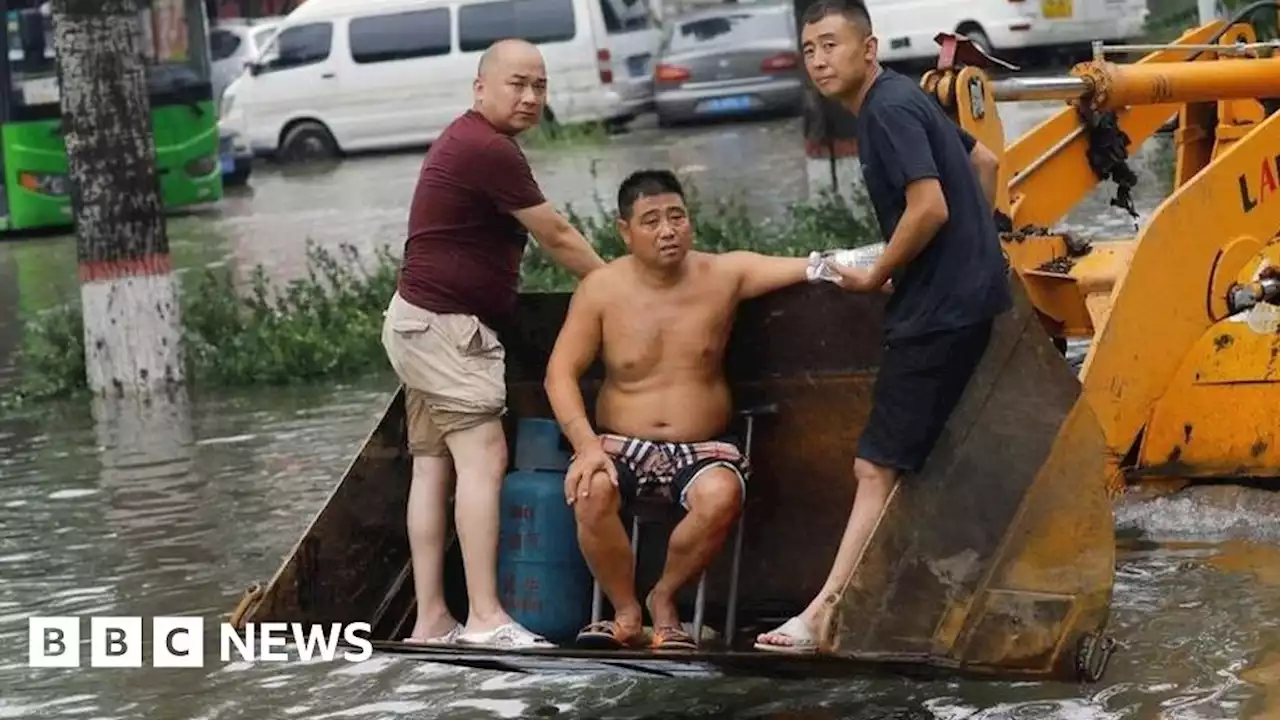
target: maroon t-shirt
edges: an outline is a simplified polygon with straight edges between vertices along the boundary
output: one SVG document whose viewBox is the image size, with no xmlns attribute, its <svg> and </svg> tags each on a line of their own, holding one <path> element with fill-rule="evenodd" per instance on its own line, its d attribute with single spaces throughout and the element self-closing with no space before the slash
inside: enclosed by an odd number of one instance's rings
<svg viewBox="0 0 1280 720">
<path fill-rule="evenodd" d="M 401 296 L 410 303 L 433 312 L 474 314 L 494 330 L 507 322 L 514 311 L 518 296 L 519 265 L 529 234 L 510 212 L 542 204 L 545 199 L 533 177 L 530 166 L 514 138 L 498 131 L 478 112 L 471 109 L 453 121 L 426 153 L 411 205 L 406 243 L 398 287 Z"/>
</svg>

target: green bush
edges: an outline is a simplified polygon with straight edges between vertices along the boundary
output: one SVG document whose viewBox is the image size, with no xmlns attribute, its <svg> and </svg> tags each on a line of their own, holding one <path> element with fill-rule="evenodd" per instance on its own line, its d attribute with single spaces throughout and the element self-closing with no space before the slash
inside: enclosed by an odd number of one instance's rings
<svg viewBox="0 0 1280 720">
<path fill-rule="evenodd" d="M 687 189 L 691 214 L 695 220 L 697 248 L 711 253 L 741 249 L 758 251 L 776 255 L 795 256 L 808 254 L 812 250 L 855 247 L 880 240 L 876 230 L 863 219 L 869 217 L 867 201 L 861 196 L 853 208 L 836 194 L 824 193 L 813 203 L 801 203 L 790 205 L 781 220 L 759 220 L 752 217 L 741 202 L 730 199 L 704 204 L 695 189 Z M 607 260 L 623 255 L 627 251 L 613 219 L 613 211 L 597 197 L 594 215 L 583 215 L 571 206 L 566 208 L 567 217 L 596 247 L 601 256 Z M 573 290 L 574 282 L 571 274 L 556 264 L 532 242 L 521 263 L 522 290 L 526 292 L 560 292 Z"/>
<path fill-rule="evenodd" d="M 338 257 L 308 241 L 308 274 L 277 288 L 259 265 L 251 274 L 247 288 L 239 288 L 229 267 L 208 268 L 185 273 L 179 285 L 183 341 L 188 381 L 193 385 L 220 386 L 293 383 L 361 374 L 386 365 L 380 341 L 382 314 L 396 286 L 399 259 L 385 246 L 367 263 L 352 246 L 342 246 Z M 693 194 L 690 204 L 697 230 L 697 248 L 715 252 L 740 249 L 795 256 L 814 250 L 862 245 L 880 239 L 846 202 L 828 193 L 815 203 L 792 205 L 780 222 L 751 219 L 742 204 L 730 201 L 705 205 Z M 25 401 L 65 397 L 86 389 L 82 318 L 79 300 L 44 312 L 27 321 L 19 357 L 22 379 L 0 404 L 12 406 Z M 523 292 L 565 292 L 573 290 L 575 281 L 532 241 L 523 259 L 521 284 Z M 570 206 L 565 213 L 607 260 L 626 252 L 612 221 L 583 215 Z"/>
<path fill-rule="evenodd" d="M 597 146 L 605 144 L 609 141 L 610 134 L 605 126 L 599 123 L 555 124 L 544 122 L 520 135 L 520 144 L 526 148 L 545 149 L 565 149 Z"/>
</svg>

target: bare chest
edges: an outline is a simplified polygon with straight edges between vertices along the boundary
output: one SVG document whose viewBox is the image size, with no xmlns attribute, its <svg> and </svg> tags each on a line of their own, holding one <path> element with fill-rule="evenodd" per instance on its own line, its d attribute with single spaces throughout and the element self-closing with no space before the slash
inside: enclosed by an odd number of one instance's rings
<svg viewBox="0 0 1280 720">
<path fill-rule="evenodd" d="M 627 376 L 644 376 L 656 371 L 718 367 L 731 329 L 736 305 L 730 293 L 714 288 L 693 289 L 665 295 L 638 293 L 612 305 L 605 314 L 603 326 L 604 354 L 611 371 Z"/>
</svg>

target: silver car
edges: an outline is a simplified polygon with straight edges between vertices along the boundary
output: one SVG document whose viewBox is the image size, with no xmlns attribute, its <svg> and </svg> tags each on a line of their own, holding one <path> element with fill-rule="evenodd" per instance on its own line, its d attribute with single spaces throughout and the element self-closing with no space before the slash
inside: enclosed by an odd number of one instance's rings
<svg viewBox="0 0 1280 720">
<path fill-rule="evenodd" d="M 209 36 L 212 64 L 212 81 L 214 97 L 220 99 L 227 86 L 243 72 L 248 62 L 256 59 L 274 34 L 280 17 L 269 17 L 253 20 L 224 20 L 209 30 Z"/>
<path fill-rule="evenodd" d="M 802 108 L 805 73 L 797 48 L 796 25 L 792 4 L 728 5 L 696 12 L 676 19 L 667 26 L 654 74 L 654 100 L 660 124 L 771 112 L 797 113 Z"/>
</svg>

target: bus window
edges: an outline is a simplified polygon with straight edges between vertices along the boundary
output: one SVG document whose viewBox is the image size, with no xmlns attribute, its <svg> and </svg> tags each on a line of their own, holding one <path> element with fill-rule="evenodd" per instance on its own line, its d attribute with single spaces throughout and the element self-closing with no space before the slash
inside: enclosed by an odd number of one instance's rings
<svg viewBox="0 0 1280 720">
<path fill-rule="evenodd" d="M 48 3 L 41 7 L 29 7 L 9 11 L 7 19 L 7 28 L 9 39 L 10 103 L 21 106 L 57 104 L 59 100 L 51 25 L 48 21 Z"/>
<path fill-rule="evenodd" d="M 144 52 L 149 62 L 148 78 L 151 92 L 170 93 L 203 86 L 211 83 L 208 43 L 203 16 L 203 3 L 190 0 L 143 0 L 141 14 Z M 201 17 L 191 17 L 198 12 Z"/>
<path fill-rule="evenodd" d="M 208 86 L 210 82 L 210 65 L 203 13 L 197 18 L 189 18 L 188 13 L 201 11 L 203 0 L 143 0 L 140 16 L 149 90 L 153 95 L 179 92 Z M 9 10 L 7 21 L 9 39 L 11 112 L 27 107 L 56 104 L 59 100 L 49 3 L 9 1 L 9 8 L 25 3 L 31 7 Z"/>
</svg>

